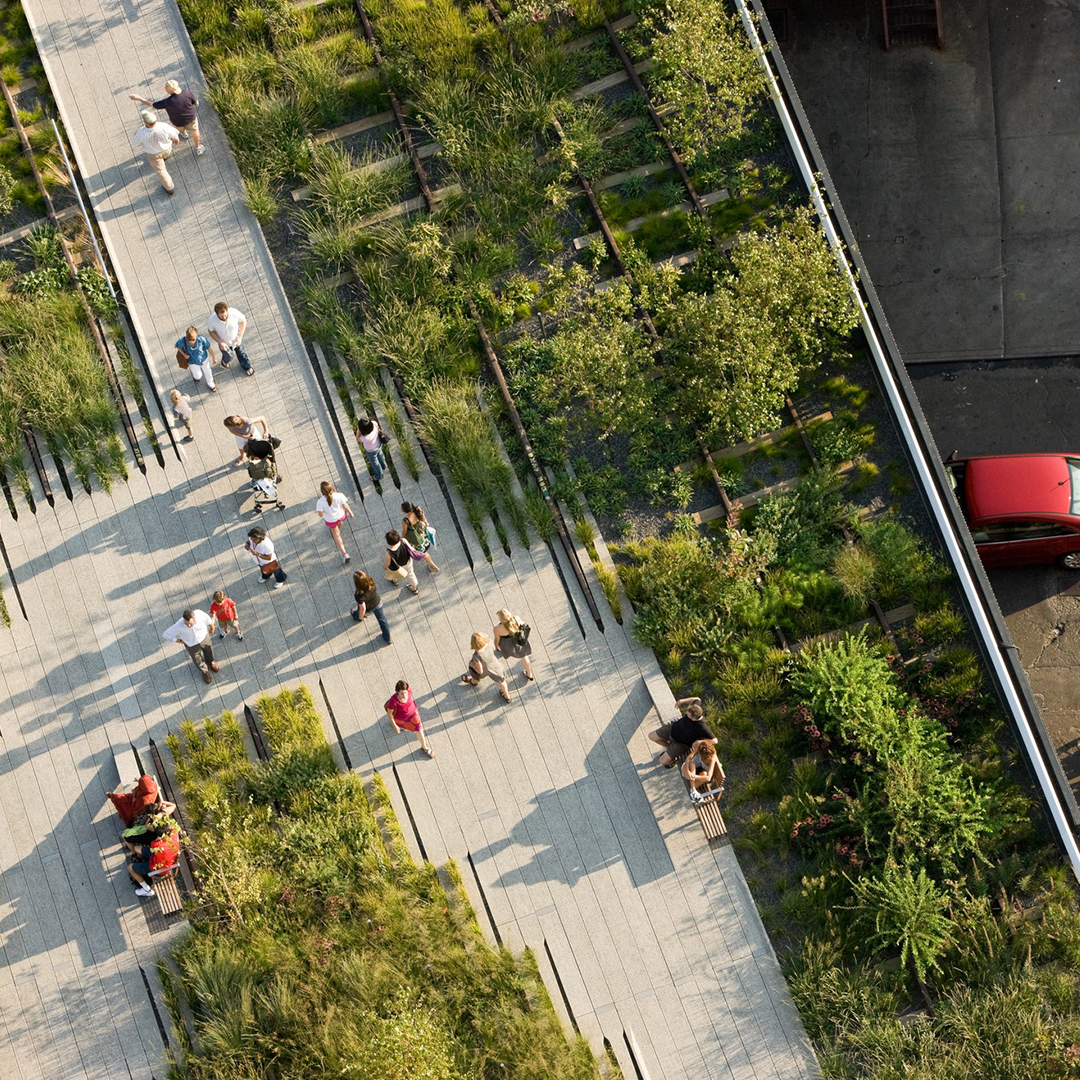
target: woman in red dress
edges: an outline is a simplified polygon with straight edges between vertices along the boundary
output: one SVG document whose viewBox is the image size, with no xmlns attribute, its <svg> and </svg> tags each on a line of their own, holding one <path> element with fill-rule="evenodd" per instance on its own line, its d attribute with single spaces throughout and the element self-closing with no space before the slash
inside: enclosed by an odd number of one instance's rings
<svg viewBox="0 0 1080 1080">
<path fill-rule="evenodd" d="M 405 730 L 414 731 L 422 749 L 430 757 L 434 757 L 434 753 L 427 742 L 418 708 L 413 698 L 407 681 L 399 680 L 396 685 L 395 692 L 385 704 L 385 710 L 395 731 L 400 733 Z"/>
</svg>

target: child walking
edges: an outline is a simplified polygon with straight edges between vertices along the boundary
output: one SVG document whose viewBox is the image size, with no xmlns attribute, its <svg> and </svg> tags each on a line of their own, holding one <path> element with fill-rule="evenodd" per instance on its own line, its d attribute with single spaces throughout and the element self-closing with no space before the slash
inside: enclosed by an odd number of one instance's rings
<svg viewBox="0 0 1080 1080">
<path fill-rule="evenodd" d="M 240 626 L 236 604 L 232 599 L 228 598 L 223 590 L 217 590 L 213 595 L 210 610 L 211 617 L 216 620 L 219 625 L 219 638 L 224 639 L 231 630 L 235 630 L 238 641 L 243 641 L 244 637 Z"/>
<path fill-rule="evenodd" d="M 192 441 L 194 437 L 191 422 L 193 413 L 189 395 L 181 393 L 178 389 L 174 389 L 169 396 L 173 406 L 173 415 L 176 420 L 181 422 L 185 425 L 186 431 L 185 441 Z"/>
</svg>

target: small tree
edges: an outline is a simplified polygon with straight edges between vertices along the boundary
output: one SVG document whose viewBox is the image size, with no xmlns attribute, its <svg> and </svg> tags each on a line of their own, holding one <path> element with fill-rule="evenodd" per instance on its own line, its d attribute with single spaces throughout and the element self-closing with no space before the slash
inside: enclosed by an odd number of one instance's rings
<svg viewBox="0 0 1080 1080">
<path fill-rule="evenodd" d="M 930 969 L 939 970 L 938 958 L 951 941 L 952 924 L 945 912 L 946 896 L 920 866 L 917 876 L 908 865 L 902 867 L 890 861 L 879 876 L 867 877 L 855 883 L 856 907 L 864 924 L 870 924 L 874 927 L 870 939 L 877 948 L 900 948 L 902 961 L 913 969 L 921 988 Z"/>
<path fill-rule="evenodd" d="M 671 133 L 688 161 L 716 146 L 717 142 L 742 135 L 760 103 L 765 87 L 763 75 L 738 16 L 730 13 L 724 0 L 668 0 L 660 13 L 643 21 L 651 33 L 657 95 L 674 109 L 665 118 Z"/>
</svg>

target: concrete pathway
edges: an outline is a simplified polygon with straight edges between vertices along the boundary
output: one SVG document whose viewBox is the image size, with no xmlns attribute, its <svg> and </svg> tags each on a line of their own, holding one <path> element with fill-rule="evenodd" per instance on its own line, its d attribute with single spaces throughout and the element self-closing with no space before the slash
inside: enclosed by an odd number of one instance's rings
<svg viewBox="0 0 1080 1080">
<path fill-rule="evenodd" d="M 540 544 L 487 564 L 470 536 L 473 570 L 430 473 L 397 489 L 355 491 L 263 238 L 241 201 L 239 176 L 214 115 L 201 109 L 209 153 L 198 159 L 183 145 L 171 166 L 178 193 L 169 200 L 127 146 L 138 120 L 128 92 L 151 96 L 168 76 L 199 87 L 202 75 L 174 4 L 135 0 L 112 6 L 85 0 L 27 0 L 28 17 L 160 394 L 191 382 L 174 368 L 172 344 L 189 321 L 201 326 L 218 298 L 246 312 L 256 378 L 221 371 L 217 395 L 195 390 L 197 441 L 124 484 L 4 521 L 3 534 L 29 616 L 0 634 L 0 1077 L 58 1078 L 163 1076 L 162 1040 L 152 1006 L 157 956 L 184 924 L 154 933 L 127 883 L 105 792 L 114 785 L 112 748 L 163 740 L 183 719 L 242 707 L 285 685 L 307 684 L 357 772 L 382 772 L 417 855 L 458 861 L 490 936 L 535 950 L 555 1002 L 600 1049 L 606 1037 L 630 1078 L 636 1064 L 652 1080 L 710 1077 L 761 1080 L 817 1076 L 817 1067 L 732 849 L 707 846 L 676 778 L 654 767 L 644 734 L 657 720 L 645 681 L 671 706 L 655 660 L 618 626 L 580 631 L 550 551 Z M 267 415 L 281 439 L 286 511 L 265 516 L 290 579 L 287 588 L 268 592 L 241 550 L 251 509 L 221 418 L 231 412 Z M 378 570 L 384 530 L 398 522 L 401 498 L 422 501 L 439 530 L 441 575 L 421 578 L 421 595 L 385 589 L 394 644 L 383 648 L 375 628 L 350 621 L 352 569 Z M 536 684 L 515 678 L 513 704 L 505 707 L 490 684 L 472 690 L 459 685 L 471 629 L 489 630 L 495 610 L 505 604 L 534 626 Z M 217 586 L 238 600 L 246 637 L 218 648 L 221 674 L 206 688 L 181 649 L 162 645 L 160 634 L 188 604 L 205 608 Z M 412 682 L 438 756 L 431 762 L 390 731 L 380 707 L 400 675 Z M 344 570 L 313 508 L 319 482 L 328 477 L 348 492 L 357 516 L 343 531 L 354 565 Z"/>
</svg>

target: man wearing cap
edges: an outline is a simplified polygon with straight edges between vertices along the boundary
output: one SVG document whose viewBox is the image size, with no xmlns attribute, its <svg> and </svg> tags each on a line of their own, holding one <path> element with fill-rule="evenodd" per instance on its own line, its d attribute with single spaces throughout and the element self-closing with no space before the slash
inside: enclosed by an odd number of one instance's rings
<svg viewBox="0 0 1080 1080">
<path fill-rule="evenodd" d="M 165 163 L 180 140 L 179 132 L 168 122 L 159 122 L 155 113 L 145 109 L 141 114 L 144 126 L 138 130 L 132 140 L 133 145 L 144 152 L 165 191 L 171 196 L 175 190 L 172 178 L 168 171 Z"/>
<path fill-rule="evenodd" d="M 198 99 L 190 89 L 182 89 L 176 80 L 170 79 L 165 84 L 166 97 L 158 101 L 152 101 L 135 94 L 129 94 L 130 99 L 166 112 L 170 123 L 179 131 L 181 138 L 186 139 L 193 137 L 196 153 L 201 156 L 206 150 L 202 144 L 197 115 Z"/>
</svg>

